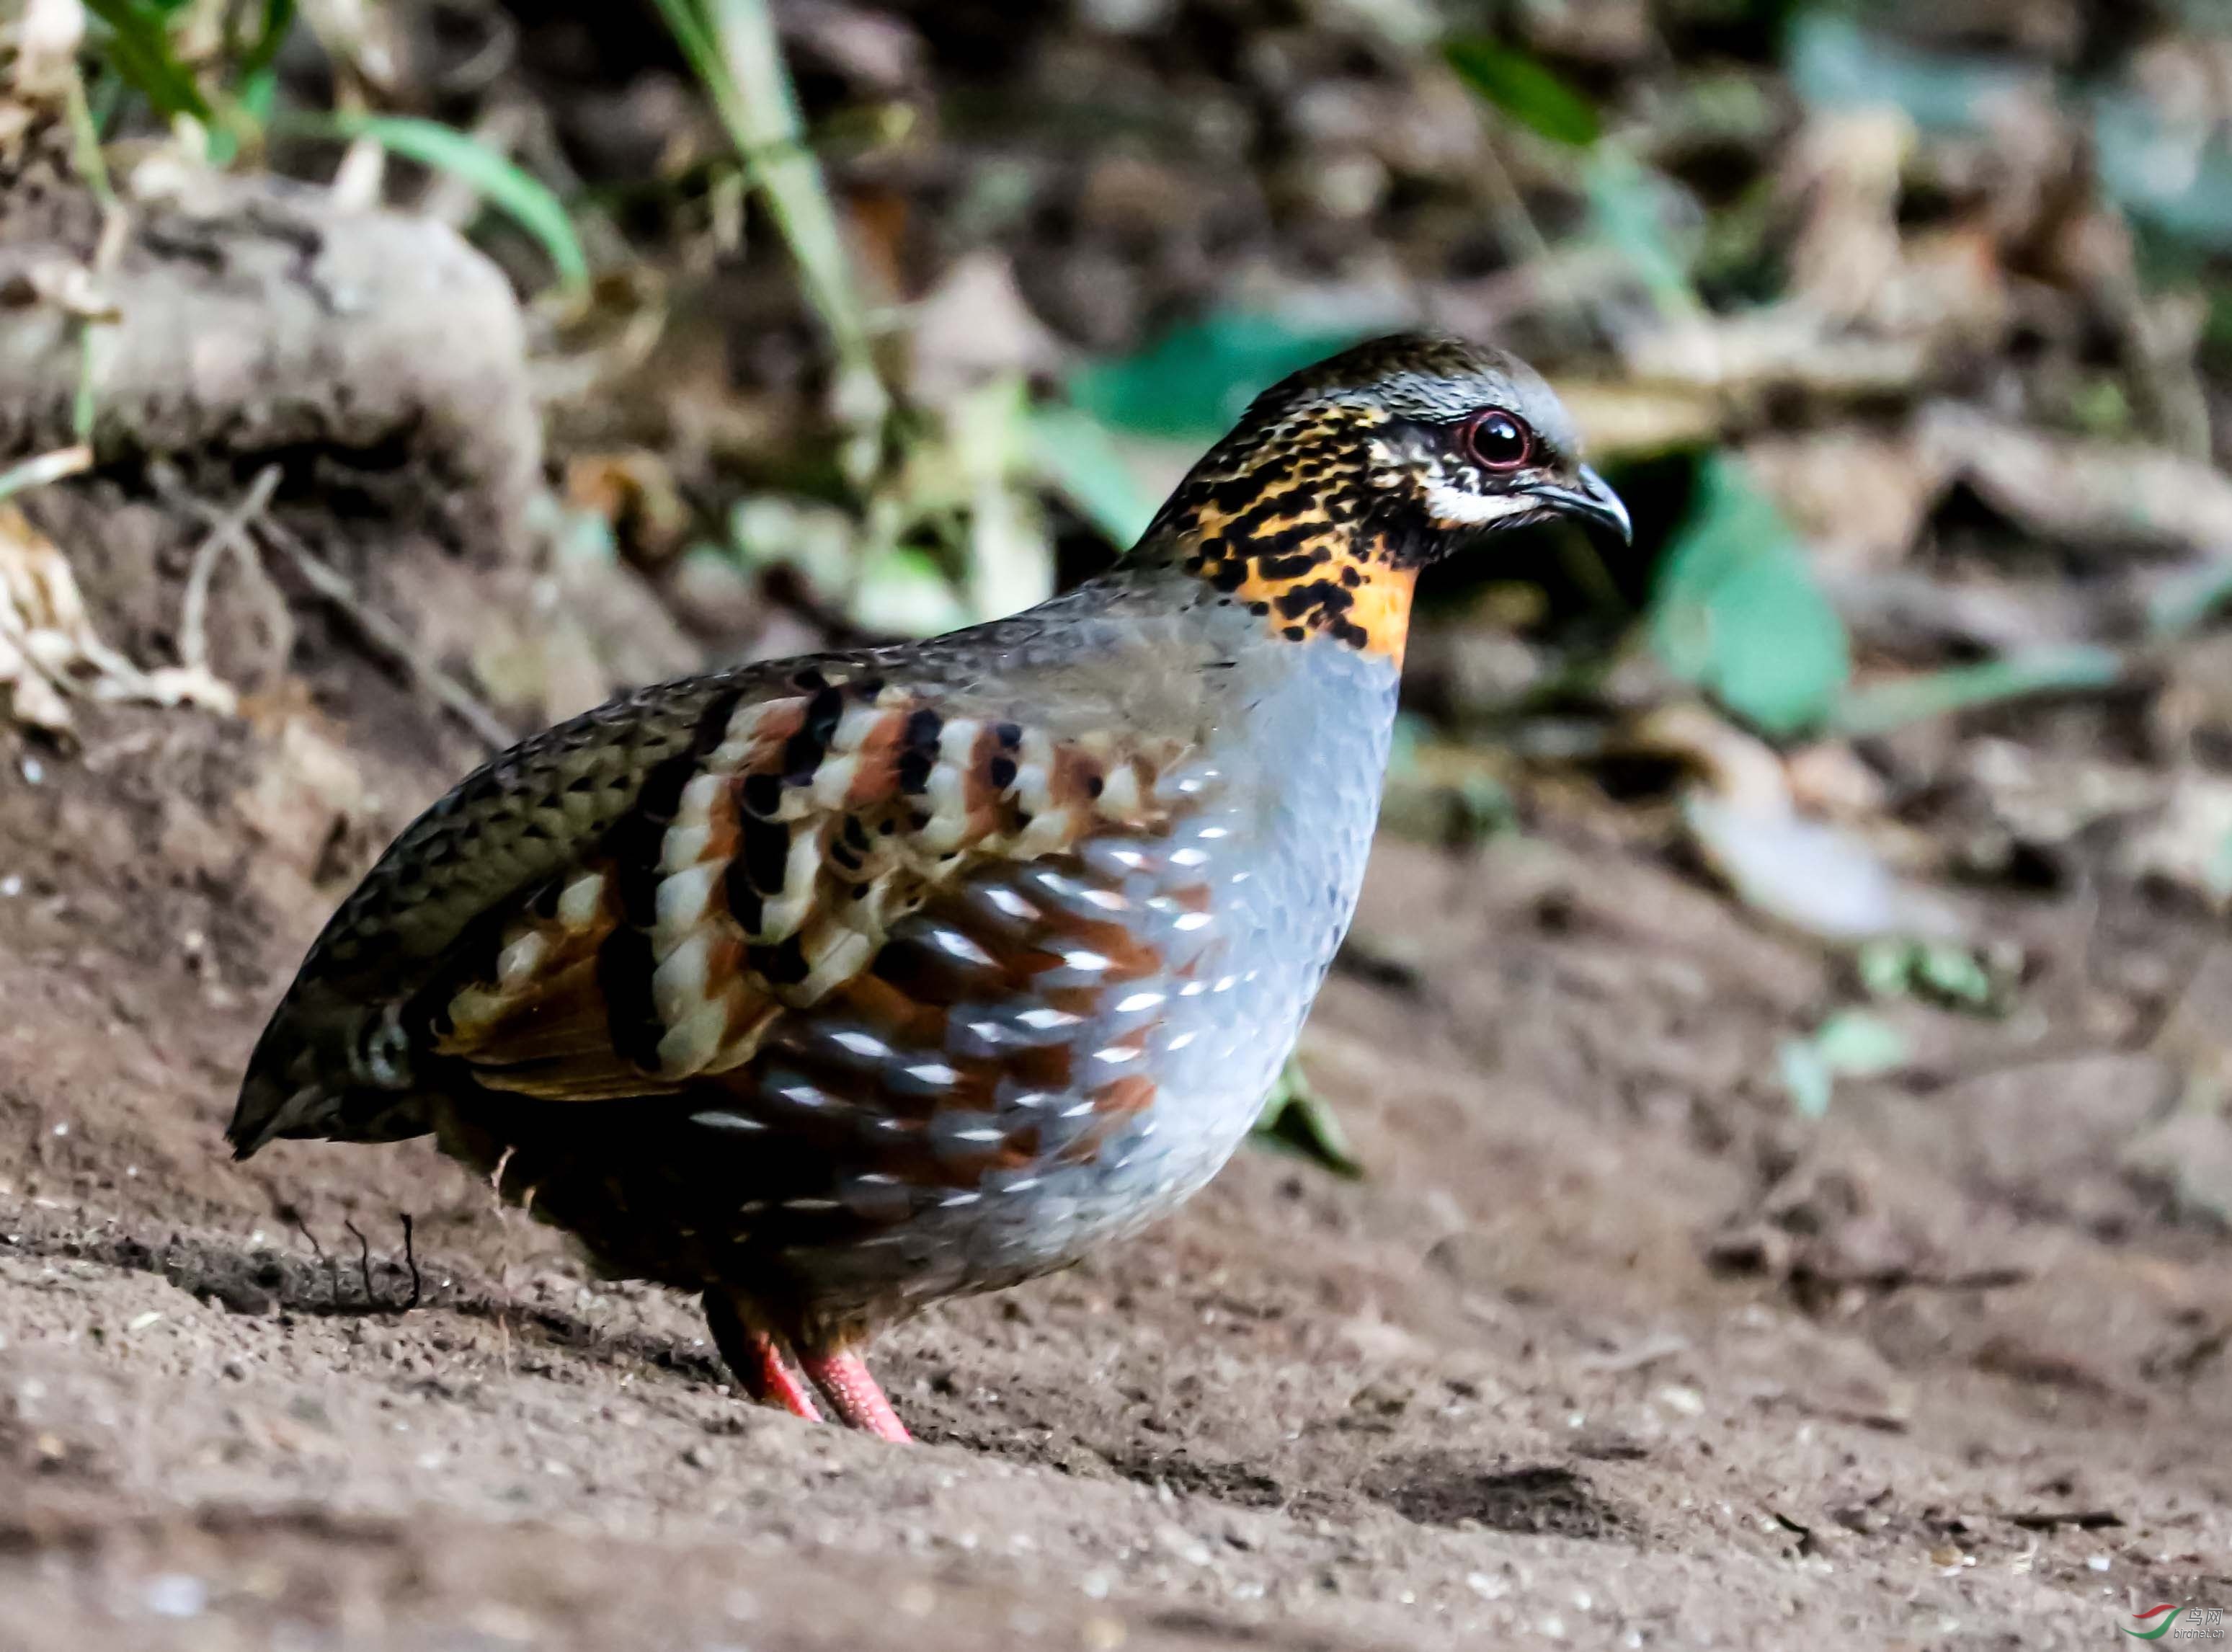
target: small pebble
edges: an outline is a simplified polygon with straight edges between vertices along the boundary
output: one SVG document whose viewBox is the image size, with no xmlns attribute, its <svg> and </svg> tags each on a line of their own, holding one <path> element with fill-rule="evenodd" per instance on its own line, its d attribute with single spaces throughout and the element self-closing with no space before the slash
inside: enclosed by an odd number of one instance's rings
<svg viewBox="0 0 2232 1652">
<path fill-rule="evenodd" d="M 157 1576 L 147 1583 L 144 1597 L 147 1610 L 159 1616 L 174 1618 L 191 1618 L 198 1616 L 207 1607 L 208 1590 L 203 1580 L 188 1574 L 172 1573 Z"/>
</svg>

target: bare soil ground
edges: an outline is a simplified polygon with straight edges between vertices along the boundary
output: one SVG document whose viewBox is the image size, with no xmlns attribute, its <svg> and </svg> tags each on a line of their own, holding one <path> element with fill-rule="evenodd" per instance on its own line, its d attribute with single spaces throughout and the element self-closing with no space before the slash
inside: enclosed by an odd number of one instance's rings
<svg viewBox="0 0 2232 1652">
<path fill-rule="evenodd" d="M 1384 842 L 1355 939 L 1305 1041 L 1313 1072 L 1371 1170 L 1359 1183 L 1257 1149 L 1154 1236 L 1019 1292 L 947 1307 L 886 1338 L 878 1365 L 923 1445 L 905 1451 L 752 1408 L 733 1395 L 690 1304 L 605 1281 L 421 1142 L 383 1149 L 291 1143 L 236 1167 L 218 1139 L 243 1058 L 307 941 L 382 840 L 470 764 L 475 747 L 266 560 L 211 587 L 211 657 L 247 694 L 243 719 L 86 705 L 78 748 L 0 741 L 0 1648 L 1046 1647 L 2021 1646 L 2099 1644 L 2136 1603 L 2230 1604 L 2232 1250 L 2120 1167 L 2171 1090 L 2146 1034 L 2175 1000 L 2190 1024 L 2232 1025 L 2232 979 L 2185 979 L 2214 938 L 2200 917 L 2133 894 L 1976 898 L 2039 967 L 2002 1024 L 1904 1010 L 1914 1063 L 1804 1125 L 1774 1081 L 1777 1044 L 1836 1000 L 1834 968 L 1816 948 L 1770 934 L 1597 810 L 1457 855 Z M 531 431 L 478 470 L 442 458 L 441 420 L 412 415 L 431 454 L 332 429 L 288 468 L 275 509 L 435 654 L 454 659 L 505 614 L 550 630 L 526 556 L 463 557 L 394 503 L 438 494 L 443 475 L 532 475 Z M 107 636 L 137 659 L 174 658 L 184 572 L 201 530 L 123 466 L 36 504 Z M 198 472 L 222 497 L 271 451 L 248 439 Z M 465 523 L 517 514 L 485 480 Z M 413 408 L 475 398 L 438 384 L 403 398 Z M 648 654 L 608 675 L 659 674 Z"/>
<path fill-rule="evenodd" d="M 1006 1297 L 948 1306 L 887 1337 L 879 1369 L 924 1443 L 905 1450 L 753 1408 L 732 1395 L 689 1304 L 602 1281 L 430 1149 L 290 1144 L 237 1168 L 218 1141 L 240 1065 L 297 955 L 373 843 L 319 790 L 318 739 L 355 750 L 374 796 L 356 807 L 392 828 L 456 771 L 433 739 L 398 738 L 393 692 L 256 729 L 186 712 L 100 712 L 76 757 L 13 752 L 0 795 L 0 1646 L 16 1649 L 302 1647 L 2039 1647 L 2103 1644 L 2135 1602 L 2232 1603 L 2231 1252 L 2217 1234 L 2170 1223 L 2113 1159 L 2163 1094 L 2153 1063 L 2105 1050 L 2157 959 L 2199 945 L 2170 915 L 2116 910 L 2085 925 L 2092 957 L 2034 985 L 2048 1036 L 1918 1017 L 1928 1070 L 1839 1096 L 1825 1124 L 1801 1131 L 1772 1080 L 1775 1042 L 1826 1000 L 1829 966 L 1654 859 L 1549 833 L 1457 856 L 1383 842 L 1354 944 L 1314 1019 L 1305 1050 L 1372 1173 L 1358 1184 L 1256 1149 L 1152 1238 Z M 2079 921 L 2067 908 L 2007 899 L 1993 921 L 2053 957 Z M 399 1218 L 408 1212 L 424 1289 L 408 1311 Z"/>
</svg>

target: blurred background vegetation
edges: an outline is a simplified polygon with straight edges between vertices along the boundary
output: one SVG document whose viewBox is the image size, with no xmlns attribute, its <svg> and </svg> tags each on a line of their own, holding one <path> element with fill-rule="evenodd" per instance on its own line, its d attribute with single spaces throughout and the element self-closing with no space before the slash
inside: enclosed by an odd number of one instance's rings
<svg viewBox="0 0 2232 1652">
<path fill-rule="evenodd" d="M 1762 915 L 1850 954 L 1849 997 L 1784 1047 L 1781 1080 L 1801 1112 L 1820 1112 L 1839 1076 L 1898 1067 L 1910 1049 L 1898 1004 L 2013 1014 L 2033 961 L 1980 931 L 1963 897 L 1980 886 L 2065 894 L 2106 875 L 2213 912 L 2232 897 L 2232 637 L 2215 620 L 2232 582 L 2232 487 L 2222 473 L 2232 378 L 2232 16 L 2209 0 L 1076 0 L 1039 5 L 855 0 L 18 0 L 12 33 L 18 81 L 67 100 L 82 174 L 104 193 L 149 165 L 275 172 L 466 229 L 529 299 L 536 388 L 548 431 L 547 554 L 633 570 L 713 661 L 938 630 L 1025 606 L 1118 555 L 1188 463 L 1265 382 L 1357 335 L 1424 322 L 1502 341 L 1551 374 L 1638 521 L 1631 550 L 1560 530 L 1433 574 L 1413 654 L 1389 823 L 1446 844 L 1551 829 L 1671 854 Z M 534 703 L 533 662 L 491 653 L 470 665 L 497 704 Z M 2224 1100 L 2199 1063 L 2187 1105 L 2215 1115 Z"/>
</svg>

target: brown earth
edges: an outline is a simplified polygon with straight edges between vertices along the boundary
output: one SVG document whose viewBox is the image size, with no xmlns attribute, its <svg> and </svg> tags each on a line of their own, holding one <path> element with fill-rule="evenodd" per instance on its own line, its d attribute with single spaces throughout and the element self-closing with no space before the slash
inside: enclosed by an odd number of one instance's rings
<svg viewBox="0 0 2232 1652">
<path fill-rule="evenodd" d="M 381 738 L 336 707 L 231 726 L 197 712 L 99 712 L 75 757 L 18 747 L 0 794 L 0 1647 L 293 1647 L 1467 1646 L 2034 1647 L 2105 1643 L 2135 1602 L 2232 1603 L 2232 1398 L 2224 1383 L 2232 1257 L 2218 1235 L 2171 1224 L 2113 1161 L 2164 1093 L 2153 1063 L 2111 1052 L 2026 1057 L 2022 1029 L 1916 1014 L 1926 1068 L 1839 1096 L 1824 1125 L 1801 1129 L 1772 1080 L 1776 1042 L 1828 1001 L 1831 968 L 1651 857 L 1548 834 L 1454 855 L 1383 842 L 1354 942 L 1307 1037 L 1313 1070 L 1372 1170 L 1359 1184 L 1257 1148 L 1152 1237 L 1005 1297 L 947 1306 L 886 1337 L 877 1363 L 923 1444 L 905 1450 L 756 1409 L 730 1394 L 692 1308 L 659 1291 L 603 1283 L 428 1148 L 287 1144 L 241 1168 L 218 1141 L 241 1063 L 288 971 L 374 840 L 443 784 L 456 764 L 397 735 L 392 689 Z M 2053 966 L 2025 992 L 2062 1030 L 2120 1025 L 2147 961 L 2194 950 L 2203 932 L 2135 908 L 2094 923 L 2086 970 Z M 2067 955 L 2070 912 L 2008 899 L 1991 918 L 2044 956 Z M 353 749 L 371 796 L 332 797 L 334 748 Z M 399 1217 L 410 1213 L 424 1291 L 407 1311 Z"/>
<path fill-rule="evenodd" d="M 1825 1122 L 1801 1124 L 1774 1080 L 1777 1044 L 1837 1001 L 1836 969 L 1586 813 L 1460 855 L 1383 843 L 1355 940 L 1307 1034 L 1311 1069 L 1371 1170 L 1360 1183 L 1253 1148 L 1185 1213 L 1143 1241 L 1002 1298 L 950 1305 L 886 1337 L 877 1363 L 922 1445 L 904 1450 L 754 1409 L 730 1394 L 692 1308 L 659 1291 L 593 1281 L 565 1250 L 427 1148 L 288 1144 L 236 1167 L 218 1138 L 244 1057 L 304 946 L 381 840 L 468 765 L 476 748 L 267 555 L 212 585 L 210 658 L 248 693 L 243 718 L 83 705 L 76 749 L 0 732 L 0 1648 L 967 1647 L 2034 1647 L 2111 1642 L 2118 1613 L 2162 1599 L 2230 1606 L 2232 1250 L 2118 1166 L 2170 1093 L 2167 1068 L 2136 1054 L 2214 937 L 2199 917 L 2138 896 L 1982 897 L 1983 922 L 2038 962 L 2003 1023 L 1903 1010 L 1917 1057 L 1902 1076 L 1841 1089 Z M 577 643 L 539 660 L 548 711 L 600 682 L 652 676 L 676 641 L 603 591 L 569 608 L 527 563 L 451 552 L 540 462 L 509 447 L 463 469 L 343 420 L 279 439 L 214 413 L 184 484 L 228 499 L 267 461 L 286 470 L 274 511 L 452 665 L 500 624 Z M 181 580 L 201 528 L 133 467 L 105 459 L 101 477 L 33 501 L 110 640 L 141 660 L 175 659 Z M 467 387 L 412 380 L 399 430 L 438 433 Z M 409 526 L 396 504 L 477 474 L 471 507 Z M 2232 983 L 2198 982 L 2180 1014 L 2232 1024 Z M 235 299 L 190 260 L 179 302 Z M 240 267 L 283 288 L 317 267 L 255 259 Z M 407 1310 L 406 1213 L 423 1286 Z"/>
</svg>

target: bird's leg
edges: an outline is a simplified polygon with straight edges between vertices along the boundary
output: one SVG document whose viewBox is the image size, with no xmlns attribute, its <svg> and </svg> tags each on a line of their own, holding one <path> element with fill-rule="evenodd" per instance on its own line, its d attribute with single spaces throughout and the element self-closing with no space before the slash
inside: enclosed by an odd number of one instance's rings
<svg viewBox="0 0 2232 1652">
<path fill-rule="evenodd" d="M 727 1296 L 710 1291 L 704 1294 L 704 1305 L 717 1350 L 747 1394 L 757 1403 L 781 1408 L 796 1417 L 816 1422 L 823 1420 L 807 1386 L 791 1370 L 773 1334 L 749 1324 Z"/>
<path fill-rule="evenodd" d="M 851 1426 L 890 1441 L 904 1443 L 912 1439 L 859 1353 L 847 1351 L 833 1353 L 801 1353 L 800 1364 L 838 1416 Z"/>
<path fill-rule="evenodd" d="M 752 1398 L 761 1404 L 776 1406 L 803 1420 L 818 1422 L 823 1420 L 808 1386 L 791 1370 L 778 1345 L 768 1332 L 754 1332 L 749 1335 L 756 1362 L 741 1378 Z"/>
</svg>

